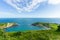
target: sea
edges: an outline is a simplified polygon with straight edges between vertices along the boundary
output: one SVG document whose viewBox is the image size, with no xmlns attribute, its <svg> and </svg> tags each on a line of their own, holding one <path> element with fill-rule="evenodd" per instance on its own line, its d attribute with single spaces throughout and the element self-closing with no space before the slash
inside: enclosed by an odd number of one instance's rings
<svg viewBox="0 0 60 40">
<path fill-rule="evenodd" d="M 60 24 L 60 18 L 0 18 L 0 23 L 5 23 L 10 22 L 14 22 L 20 24 L 17 26 L 15 26 L 3 29 L 7 32 L 14 32 L 21 31 L 25 31 L 38 30 L 47 30 L 48 28 L 43 27 L 39 27 L 31 25 L 32 23 L 41 22 L 45 22 L 52 23 L 56 23 Z"/>
</svg>

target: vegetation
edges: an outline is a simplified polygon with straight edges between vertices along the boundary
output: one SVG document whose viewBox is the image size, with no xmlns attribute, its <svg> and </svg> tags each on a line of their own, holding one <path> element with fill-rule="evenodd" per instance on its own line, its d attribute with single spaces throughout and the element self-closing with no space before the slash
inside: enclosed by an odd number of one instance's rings
<svg viewBox="0 0 60 40">
<path fill-rule="evenodd" d="M 56 24 L 48 23 L 50 24 L 46 24 L 42 23 L 45 25 L 53 27 L 53 29 L 56 29 L 54 27 L 58 27 L 55 31 L 53 30 L 40 30 L 32 31 L 34 30 L 30 31 L 18 32 L 7 32 L 3 30 L 5 29 L 0 29 L 0 40 L 60 40 L 60 25 Z M 38 27 L 40 25 L 39 23 Z M 42 25 L 42 24 L 41 23 L 41 25 Z M 36 25 L 35 24 L 35 26 L 36 26 Z"/>
<path fill-rule="evenodd" d="M 33 31 L 20 32 L 5 32 L 4 30 L 0 30 L 0 40 L 60 40 L 60 32 L 49 30 L 45 30 Z"/>
<path fill-rule="evenodd" d="M 14 23 L 0 23 L 0 27 L 1 29 L 14 26 L 18 26 L 18 24 Z"/>
<path fill-rule="evenodd" d="M 59 24 L 57 31 L 60 31 L 60 26 Z"/>
<path fill-rule="evenodd" d="M 59 25 L 60 24 L 54 23 L 45 23 L 41 22 L 37 22 L 32 24 L 34 26 L 42 27 L 40 26 L 50 28 L 54 30 L 57 30 Z"/>
<path fill-rule="evenodd" d="M 0 23 L 0 26 L 4 26 L 3 25 L 7 26 L 7 23 Z"/>
</svg>

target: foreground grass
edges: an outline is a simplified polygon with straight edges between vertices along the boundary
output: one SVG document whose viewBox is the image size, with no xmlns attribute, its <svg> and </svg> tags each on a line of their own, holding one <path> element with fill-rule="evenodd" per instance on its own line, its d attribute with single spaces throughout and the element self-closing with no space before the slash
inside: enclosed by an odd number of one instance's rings
<svg viewBox="0 0 60 40">
<path fill-rule="evenodd" d="M 0 40 L 60 40 L 60 32 L 49 30 L 44 30 L 32 31 L 20 32 L 6 32 L 2 30 L 0 30 Z"/>
</svg>

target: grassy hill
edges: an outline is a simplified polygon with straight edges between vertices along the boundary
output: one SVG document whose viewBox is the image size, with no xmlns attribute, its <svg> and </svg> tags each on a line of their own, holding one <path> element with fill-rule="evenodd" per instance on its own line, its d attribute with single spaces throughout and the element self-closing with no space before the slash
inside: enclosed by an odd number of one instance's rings
<svg viewBox="0 0 60 40">
<path fill-rule="evenodd" d="M 44 30 L 32 31 L 20 32 L 6 32 L 2 30 L 0 30 L 0 40 L 60 40 L 60 32 L 55 31 L 51 30 Z"/>
</svg>

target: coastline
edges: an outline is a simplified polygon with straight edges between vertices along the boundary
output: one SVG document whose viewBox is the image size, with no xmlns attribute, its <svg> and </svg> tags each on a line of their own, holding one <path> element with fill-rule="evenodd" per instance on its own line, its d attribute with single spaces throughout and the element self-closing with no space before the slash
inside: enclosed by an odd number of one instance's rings
<svg viewBox="0 0 60 40">
<path fill-rule="evenodd" d="M 0 23 L 0 29 L 8 28 L 14 26 L 18 26 L 18 24 L 16 23 Z"/>
<path fill-rule="evenodd" d="M 54 23 L 50 23 L 40 22 L 36 22 L 31 24 L 34 26 L 41 27 L 45 27 L 51 29 L 57 30 L 59 25 L 60 25 L 60 24 Z"/>
</svg>

